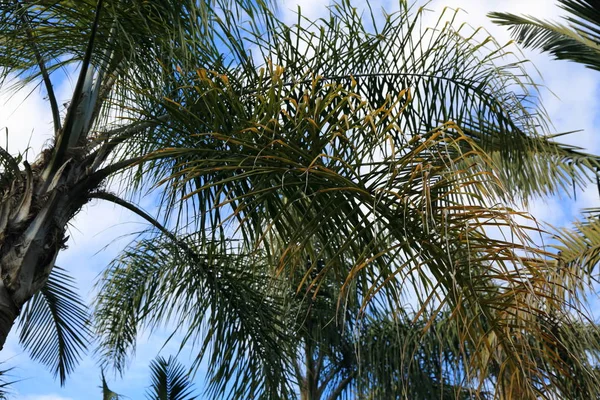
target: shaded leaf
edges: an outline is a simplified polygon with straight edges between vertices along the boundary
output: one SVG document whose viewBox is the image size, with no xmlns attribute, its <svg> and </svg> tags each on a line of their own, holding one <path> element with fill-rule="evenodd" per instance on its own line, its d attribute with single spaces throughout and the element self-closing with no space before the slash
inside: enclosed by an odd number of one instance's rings
<svg viewBox="0 0 600 400">
<path fill-rule="evenodd" d="M 146 397 L 151 400 L 192 400 L 196 398 L 191 396 L 193 389 L 192 384 L 183 366 L 177 362 L 175 358 L 171 357 L 167 360 L 162 357 L 157 357 L 150 365 L 152 383 L 147 392 Z"/>
<path fill-rule="evenodd" d="M 72 372 L 87 349 L 91 339 L 91 332 L 89 326 L 89 316 L 87 307 L 76 291 L 75 281 L 65 269 L 55 266 L 52 271 L 45 286 L 24 306 L 19 318 L 19 341 L 29 353 L 33 359 L 40 362 L 50 368 L 63 385 L 68 374 Z"/>
</svg>

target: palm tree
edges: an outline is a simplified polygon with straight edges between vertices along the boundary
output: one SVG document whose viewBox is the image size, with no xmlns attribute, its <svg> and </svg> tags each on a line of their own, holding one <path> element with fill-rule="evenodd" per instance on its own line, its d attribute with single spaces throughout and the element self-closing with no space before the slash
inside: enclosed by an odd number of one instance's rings
<svg viewBox="0 0 600 400">
<path fill-rule="evenodd" d="M 168 90 L 172 76 L 182 69 L 188 71 L 198 67 L 194 54 L 207 46 L 203 32 L 212 30 L 212 14 L 221 9 L 251 13 L 260 22 L 259 14 L 267 6 L 259 1 L 158 1 L 154 2 L 105 0 L 71 1 L 31 1 L 11 0 L 0 3 L 0 77 L 4 90 L 26 90 L 26 84 L 43 84 L 53 119 L 52 140 L 31 165 L 20 155 L 12 155 L 0 149 L 2 168 L 0 179 L 1 206 L 0 214 L 0 349 L 20 312 L 25 325 L 21 340 L 42 361 L 55 365 L 62 379 L 75 363 L 80 349 L 85 346 L 87 330 L 81 325 L 85 318 L 77 302 L 68 304 L 70 293 L 64 296 L 64 288 L 49 279 L 55 269 L 55 258 L 67 241 L 66 230 L 68 223 L 87 202 L 95 198 L 118 201 L 105 192 L 107 177 L 144 161 L 142 156 L 127 157 L 127 149 L 133 146 L 143 149 L 147 132 L 172 123 L 161 103 L 148 104 L 164 90 Z M 62 333 L 51 348 L 45 348 L 45 335 L 27 330 L 47 317 L 38 315 L 44 310 L 59 308 L 63 308 L 78 322 L 70 327 L 68 319 L 62 321 Z M 79 72 L 70 102 L 62 109 L 53 88 L 65 68 L 76 68 Z M 59 312 L 50 316 L 61 325 Z M 214 40 L 212 32 L 206 40 Z"/>
<path fill-rule="evenodd" d="M 598 167 L 598 159 L 554 141 L 548 134 L 547 119 L 535 98 L 535 86 L 520 63 L 503 61 L 508 54 L 490 38 L 481 44 L 442 18 L 434 29 L 419 30 L 423 11 L 401 2 L 399 12 L 384 16 L 383 23 L 366 24 L 347 1 L 332 6 L 330 18 L 286 27 L 256 1 L 238 2 L 234 10 L 229 2 L 106 0 L 96 2 L 48 1 L 3 3 L 0 21 L 0 58 L 5 76 L 20 76 L 19 82 L 42 81 L 54 119 L 54 142 L 31 167 L 3 151 L 0 310 L 0 343 L 27 301 L 46 286 L 70 219 L 92 197 L 120 204 L 147 219 L 154 228 L 108 269 L 96 312 L 104 359 L 123 372 L 141 326 L 155 327 L 167 320 L 187 329 L 184 340 L 199 344 L 198 364 L 205 357 L 211 361 L 209 393 L 236 398 L 288 398 L 294 395 L 289 367 L 296 345 L 282 318 L 289 304 L 281 290 L 299 274 L 318 291 L 331 278 L 337 310 L 345 310 L 350 297 L 359 305 L 358 321 L 374 315 L 395 315 L 410 288 L 418 305 L 414 318 L 428 331 L 438 313 L 445 310 L 460 342 L 459 354 L 465 358 L 463 387 L 476 382 L 475 394 L 485 393 L 492 376 L 496 393 L 521 397 L 573 393 L 574 387 L 584 396 L 597 394 L 597 380 L 580 348 L 589 338 L 569 328 L 582 317 L 575 300 L 581 285 L 576 265 L 558 269 L 558 259 L 528 241 L 527 230 L 515 221 L 511 200 L 554 192 L 574 180 L 584 184 L 587 172 Z M 153 217 L 107 190 L 104 181 L 118 173 L 121 184 L 133 191 L 160 193 L 161 214 Z M 67 110 L 62 114 L 52 89 L 51 74 L 70 63 L 80 64 L 79 78 Z M 509 231 L 509 239 L 494 239 L 485 230 L 500 227 Z M 402 362 L 410 355 L 394 354 Z M 318 272 L 319 260 L 327 260 Z"/>
<path fill-rule="evenodd" d="M 526 48 L 538 49 L 549 54 L 558 60 L 567 60 L 582 64 L 591 69 L 600 71 L 600 9 L 597 1 L 587 0 L 559 0 L 560 7 L 567 12 L 564 24 L 544 21 L 531 17 L 525 17 L 507 13 L 491 13 L 490 17 L 498 24 L 508 27 L 516 41 Z M 563 265 L 576 265 L 588 274 L 592 274 L 600 261 L 600 208 L 585 209 L 586 216 L 584 220 L 575 223 L 573 229 L 562 229 L 557 233 L 558 243 L 556 247 L 560 253 L 559 262 Z M 597 179 L 596 183 L 600 189 L 600 181 L 598 177 L 598 168 L 595 172 Z"/>
<path fill-rule="evenodd" d="M 189 379 L 184 367 L 173 357 L 166 359 L 159 356 L 150 363 L 151 379 L 151 384 L 147 391 L 146 396 L 149 400 L 193 400 L 197 398 L 193 395 L 193 384 Z M 116 393 L 109 388 L 103 373 L 102 374 L 102 391 L 104 400 L 113 400 L 126 399 L 127 397 Z"/>
<path fill-rule="evenodd" d="M 343 313 L 337 313 L 335 285 L 326 279 L 318 292 L 314 285 L 305 284 L 300 293 L 290 297 L 290 312 L 283 316 L 286 325 L 298 345 L 289 361 L 294 373 L 290 378 L 298 387 L 301 399 L 383 398 L 438 399 L 472 399 L 476 390 L 466 379 L 463 361 L 469 358 L 468 351 L 460 355 L 461 340 L 454 330 L 450 315 L 444 313 L 415 320 L 415 315 L 400 309 L 393 315 L 379 313 L 378 307 L 370 307 L 361 313 L 359 298 L 354 298 L 346 303 Z M 292 283 L 289 288 L 292 294 L 298 286 Z M 404 353 L 411 355 L 405 358 L 398 356 Z M 480 392 L 482 398 L 486 393 Z"/>
<path fill-rule="evenodd" d="M 328 287 L 336 313 L 326 321 L 334 332 L 349 329 L 343 321 L 369 321 L 377 315 L 398 316 L 408 291 L 417 306 L 413 319 L 428 332 L 440 312 L 448 313 L 444 324 L 456 336 L 460 366 L 450 383 L 479 397 L 490 392 L 497 397 L 596 397 L 598 379 L 585 352 L 594 342 L 592 335 L 575 328 L 583 318 L 576 299 L 583 284 L 577 265 L 563 268 L 554 255 L 530 243 L 525 227 L 517 224 L 510 200 L 551 193 L 586 179 L 584 174 L 597 168 L 598 159 L 557 143 L 547 134 L 546 117 L 535 98 L 535 86 L 518 63 L 501 64 L 507 55 L 501 47 L 490 50 L 441 17 L 438 26 L 421 32 L 419 22 L 424 11 L 402 4 L 399 12 L 385 16 L 382 23 L 367 24 L 346 1 L 333 7 L 329 18 L 287 26 L 270 17 L 265 24 L 234 25 L 230 14 L 224 13 L 221 23 L 233 28 L 219 38 L 217 47 L 225 54 L 209 67 L 180 75 L 166 105 L 174 118 L 168 134 L 180 141 L 173 148 L 153 147 L 170 161 L 149 161 L 141 175 L 149 186 L 163 184 L 169 212 L 191 224 L 176 233 L 159 228 L 156 234 L 134 244 L 108 269 L 100 290 L 96 315 L 105 358 L 123 372 L 141 327 L 152 329 L 169 321 L 184 331 L 184 342 L 199 345 L 196 367 L 203 358 L 209 362 L 208 393 L 218 398 L 293 398 L 297 382 L 310 400 L 323 395 L 321 375 L 309 372 L 317 367 L 319 347 L 336 343 L 311 339 L 312 331 L 299 338 L 287 315 L 310 318 L 312 314 L 294 310 L 286 299 L 292 285 L 310 307 Z M 411 365 L 415 352 L 395 352 L 393 365 Z M 493 239 L 487 230 L 500 227 L 508 229 L 506 239 Z M 297 355 L 298 342 L 310 345 L 303 359 Z M 359 376 L 343 396 L 362 386 Z M 407 320 L 392 317 L 397 332 Z M 395 390 L 409 390 L 410 385 L 388 384 Z M 171 199 L 184 199 L 175 206 Z"/>
</svg>

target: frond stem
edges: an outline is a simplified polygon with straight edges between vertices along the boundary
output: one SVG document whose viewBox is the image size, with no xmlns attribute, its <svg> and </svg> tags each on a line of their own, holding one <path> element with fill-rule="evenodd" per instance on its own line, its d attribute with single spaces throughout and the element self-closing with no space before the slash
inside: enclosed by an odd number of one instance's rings
<svg viewBox="0 0 600 400">
<path fill-rule="evenodd" d="M 103 0 L 98 0 L 96 7 L 94 21 L 86 50 L 77 83 L 73 93 L 71 104 L 65 118 L 65 123 L 63 129 L 60 133 L 63 133 L 57 139 L 58 143 L 54 155 L 54 159 L 50 166 L 49 174 L 54 173 L 58 167 L 68 149 L 71 134 L 73 136 L 72 128 L 74 124 L 76 105 L 83 92 L 83 87 L 85 83 L 88 70 L 90 66 L 95 39 L 99 24 L 100 14 Z"/>
<path fill-rule="evenodd" d="M 356 371 L 354 371 L 351 373 L 345 378 L 341 381 L 335 389 L 328 397 L 326 400 L 336 400 L 356 376 Z"/>
<path fill-rule="evenodd" d="M 185 245 L 170 231 L 154 218 L 140 208 L 131 203 L 124 200 L 113 194 L 102 191 L 92 192 L 88 197 L 91 199 L 99 199 L 111 202 L 129 210 L 135 214 L 143 218 L 170 239 L 179 245 Z"/>
</svg>

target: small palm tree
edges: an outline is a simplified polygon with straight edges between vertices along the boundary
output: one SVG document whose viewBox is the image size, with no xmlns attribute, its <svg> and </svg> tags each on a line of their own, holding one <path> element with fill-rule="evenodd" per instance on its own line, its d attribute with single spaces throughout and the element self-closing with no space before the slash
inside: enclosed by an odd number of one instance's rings
<svg viewBox="0 0 600 400">
<path fill-rule="evenodd" d="M 419 319 L 401 309 L 392 315 L 379 312 L 376 306 L 361 312 L 359 298 L 349 299 L 342 314 L 337 311 L 335 283 L 325 281 L 321 284 L 321 288 L 316 294 L 316 285 L 306 284 L 299 293 L 291 298 L 290 312 L 284 317 L 292 335 L 296 338 L 298 345 L 290 360 L 294 374 L 290 378 L 297 383 L 301 399 L 330 400 L 349 398 L 362 398 L 459 399 L 475 398 L 476 384 L 466 381 L 464 362 L 470 358 L 468 349 L 461 354 L 460 346 L 466 346 L 454 330 L 450 315 L 444 313 Z M 485 392 L 479 391 L 480 397 L 485 397 Z M 289 288 L 294 291 L 298 285 Z"/>
<path fill-rule="evenodd" d="M 149 400 L 193 400 L 197 398 L 193 395 L 193 384 L 189 379 L 184 367 L 173 357 L 169 357 L 169 360 L 159 356 L 150 363 L 151 379 L 151 384 L 147 391 L 146 396 Z M 128 398 L 126 396 L 120 395 L 110 389 L 103 374 L 102 375 L 102 391 L 104 400 L 116 400 Z"/>
</svg>

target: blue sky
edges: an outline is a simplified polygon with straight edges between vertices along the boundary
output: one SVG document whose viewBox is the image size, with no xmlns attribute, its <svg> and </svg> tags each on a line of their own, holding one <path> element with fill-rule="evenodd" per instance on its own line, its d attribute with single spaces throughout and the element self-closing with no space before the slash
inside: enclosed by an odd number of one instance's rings
<svg viewBox="0 0 600 400">
<path fill-rule="evenodd" d="M 585 131 L 563 138 L 563 141 L 583 147 L 591 152 L 600 153 L 600 142 L 597 135 L 600 74 L 572 63 L 552 61 L 547 56 L 526 52 L 526 57 L 532 60 L 542 77 L 537 80 L 546 86 L 542 94 L 546 108 L 554 123 L 557 133 L 581 129 Z M 70 229 L 69 248 L 59 255 L 57 264 L 69 270 L 76 278 L 83 297 L 91 301 L 93 282 L 106 265 L 130 240 L 126 234 L 145 228 L 144 224 L 127 211 L 105 203 L 91 203 L 77 216 Z M 0 360 L 7 360 L 7 364 L 15 367 L 14 378 L 22 380 L 13 386 L 16 398 L 30 400 L 62 400 L 99 397 L 100 371 L 95 359 L 88 355 L 63 388 L 43 366 L 31 361 L 19 346 L 13 331 L 0 355 Z M 26 100 L 20 92 L 9 99 L 6 93 L 0 92 L 0 127 L 8 126 L 10 131 L 9 151 L 23 150 L 29 145 L 35 154 L 50 137 L 51 117 L 41 92 L 35 91 Z M 548 0 L 444 0 L 434 0 L 426 7 L 439 12 L 444 6 L 459 7 L 465 10 L 459 17 L 474 27 L 483 26 L 493 34 L 500 43 L 508 42 L 510 38 L 504 29 L 492 25 L 484 15 L 490 11 L 507 11 L 533 15 L 539 18 L 556 19 L 561 11 Z M 168 334 L 167 330 L 150 336 L 140 336 L 136 355 L 123 379 L 108 375 L 112 389 L 134 400 L 144 398 L 144 389 L 148 383 L 148 364 L 162 347 Z M 556 226 L 566 226 L 579 215 L 579 209 L 598 205 L 598 192 L 594 186 L 577 195 L 577 201 L 565 198 L 555 198 L 533 201 L 528 208 L 538 219 Z M 327 2 L 309 0 L 295 1 L 285 1 L 280 8 L 283 18 L 291 22 L 297 21 L 295 13 L 298 4 L 308 18 L 313 19 L 325 14 Z M 65 78 L 57 88 L 57 98 L 68 101 L 73 83 Z M 375 11 L 381 6 L 390 12 L 397 7 L 397 1 L 385 2 L 371 2 Z M 166 356 L 177 353 L 178 345 L 174 340 L 162 349 L 161 354 Z M 184 349 L 179 357 L 180 362 L 188 363 L 191 349 Z M 202 369 L 197 376 L 198 388 L 202 387 Z M 152 211 L 151 199 L 142 204 L 148 210 Z M 438 15 L 435 11 L 429 18 L 434 23 Z M 536 76 L 535 68 L 529 71 Z M 5 145 L 2 137 L 0 144 Z"/>
</svg>

